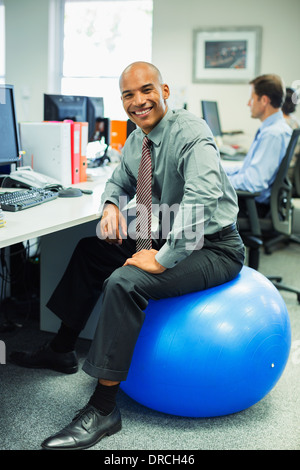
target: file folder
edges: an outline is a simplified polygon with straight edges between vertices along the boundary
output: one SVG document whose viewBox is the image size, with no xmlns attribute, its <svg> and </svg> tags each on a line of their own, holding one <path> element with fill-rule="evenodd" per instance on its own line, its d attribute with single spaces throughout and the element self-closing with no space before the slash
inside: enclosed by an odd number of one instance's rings
<svg viewBox="0 0 300 470">
<path fill-rule="evenodd" d="M 84 182 L 87 181 L 87 159 L 86 155 L 88 140 L 88 122 L 80 122 L 81 129 L 80 136 L 80 167 L 79 171 L 80 175 L 80 182 Z"/>
<path fill-rule="evenodd" d="M 110 123 L 111 127 L 111 131 L 110 146 L 116 150 L 121 151 L 121 150 L 125 143 L 127 136 L 127 121 L 125 121 L 111 120 Z"/>
<path fill-rule="evenodd" d="M 72 184 L 80 183 L 80 141 L 81 127 L 80 122 L 75 122 L 71 120 L 64 120 L 65 123 L 70 123 L 71 131 L 71 174 Z"/>
</svg>

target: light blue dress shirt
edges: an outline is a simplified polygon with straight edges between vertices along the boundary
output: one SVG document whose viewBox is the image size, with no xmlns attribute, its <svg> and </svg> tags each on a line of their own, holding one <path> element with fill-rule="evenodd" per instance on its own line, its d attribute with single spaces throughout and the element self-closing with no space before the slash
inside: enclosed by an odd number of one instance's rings
<svg viewBox="0 0 300 470">
<path fill-rule="evenodd" d="M 279 166 L 284 156 L 293 130 L 287 125 L 281 111 L 278 111 L 264 120 L 259 128 L 254 140 L 244 160 L 242 168 L 233 167 L 226 170 L 229 179 L 236 190 L 243 190 L 251 192 L 261 191 L 261 195 L 256 198 L 256 202 L 267 204 L 269 203 L 272 185 L 276 176 Z"/>
</svg>

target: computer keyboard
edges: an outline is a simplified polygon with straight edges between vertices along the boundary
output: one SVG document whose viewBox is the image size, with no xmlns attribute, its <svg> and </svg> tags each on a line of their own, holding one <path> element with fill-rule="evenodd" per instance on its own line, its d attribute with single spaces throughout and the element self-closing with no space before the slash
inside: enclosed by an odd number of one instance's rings
<svg viewBox="0 0 300 470">
<path fill-rule="evenodd" d="M 35 188 L 29 190 L 0 193 L 0 208 L 4 211 L 14 212 L 26 209 L 55 199 L 58 197 L 58 192 L 53 192 L 46 189 Z"/>
</svg>

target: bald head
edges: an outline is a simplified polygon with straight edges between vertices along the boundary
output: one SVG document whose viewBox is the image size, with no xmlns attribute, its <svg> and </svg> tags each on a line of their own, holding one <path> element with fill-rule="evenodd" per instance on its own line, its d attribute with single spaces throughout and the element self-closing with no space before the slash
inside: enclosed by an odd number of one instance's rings
<svg viewBox="0 0 300 470">
<path fill-rule="evenodd" d="M 162 75 L 157 67 L 150 63 L 141 61 L 137 61 L 127 66 L 122 73 L 119 80 L 119 86 L 122 93 L 122 85 L 123 79 L 127 74 L 140 70 L 145 70 L 147 69 L 152 72 L 159 84 L 162 85 L 163 83 Z"/>
</svg>

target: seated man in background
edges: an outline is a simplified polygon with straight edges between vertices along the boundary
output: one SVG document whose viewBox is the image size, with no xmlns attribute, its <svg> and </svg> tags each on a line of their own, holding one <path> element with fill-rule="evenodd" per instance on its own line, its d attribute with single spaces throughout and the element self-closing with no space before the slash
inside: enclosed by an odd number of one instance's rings
<svg viewBox="0 0 300 470">
<path fill-rule="evenodd" d="M 254 140 L 244 160 L 242 167 L 235 167 L 226 169 L 227 174 L 233 186 L 237 190 L 242 190 L 252 192 L 262 192 L 256 199 L 256 203 L 259 217 L 263 217 L 267 214 L 269 207 L 271 188 L 282 160 L 285 154 L 292 132 L 292 130 L 285 121 L 281 108 L 284 100 L 285 92 L 284 86 L 280 77 L 272 74 L 258 76 L 250 82 L 251 86 L 251 95 L 248 104 L 250 108 L 252 118 L 258 118 L 262 123 L 257 132 Z M 243 201 L 240 201 L 240 215 L 244 213 Z"/>
</svg>

